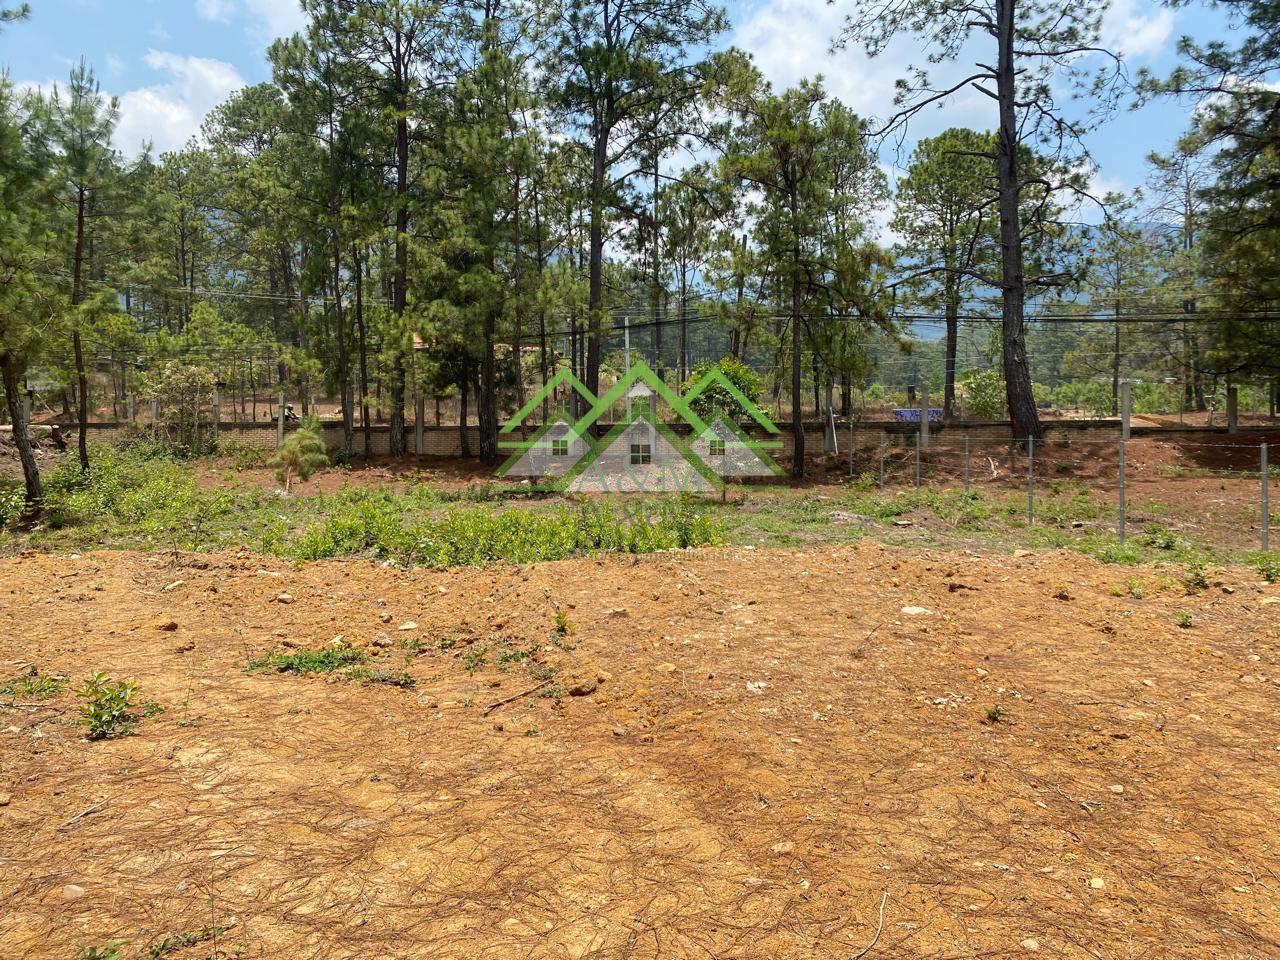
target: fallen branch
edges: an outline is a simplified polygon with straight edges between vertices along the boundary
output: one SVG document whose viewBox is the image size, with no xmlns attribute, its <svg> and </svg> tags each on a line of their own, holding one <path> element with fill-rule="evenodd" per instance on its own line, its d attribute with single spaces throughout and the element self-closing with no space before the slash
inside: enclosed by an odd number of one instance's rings
<svg viewBox="0 0 1280 960">
<path fill-rule="evenodd" d="M 864 957 L 874 948 L 880 937 L 883 925 L 885 906 L 889 895 L 887 889 L 883 894 L 879 909 L 879 917 L 877 927 L 873 939 L 859 952 L 853 955 L 849 960 L 859 960 Z"/>
<path fill-rule="evenodd" d="M 483 710 L 483 716 L 487 716 L 497 709 L 531 694 L 535 693 L 551 684 L 554 678 L 550 678 L 542 682 L 537 685 L 491 704 Z"/>
<path fill-rule="evenodd" d="M 110 798 L 105 798 L 82 811 L 61 825 L 60 829 L 66 829 L 85 817 L 99 811 L 108 805 Z"/>
</svg>

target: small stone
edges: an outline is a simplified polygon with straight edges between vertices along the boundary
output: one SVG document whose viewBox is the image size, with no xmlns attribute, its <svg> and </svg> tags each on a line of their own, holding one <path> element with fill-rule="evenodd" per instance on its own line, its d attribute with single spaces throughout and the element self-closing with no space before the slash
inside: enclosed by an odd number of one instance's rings
<svg viewBox="0 0 1280 960">
<path fill-rule="evenodd" d="M 399 626 L 399 630 L 404 631 L 411 631 L 415 630 L 419 627 L 415 621 L 407 621 Z"/>
<path fill-rule="evenodd" d="M 385 611 L 381 613 L 379 618 L 381 622 L 385 624 L 390 622 L 392 619 L 392 615 L 388 612 Z"/>
<path fill-rule="evenodd" d="M 1025 938 L 1020 943 L 1021 948 L 1028 952 L 1039 952 L 1040 946 L 1037 940 L 1033 938 Z"/>
<path fill-rule="evenodd" d="M 580 681 L 570 687 L 568 692 L 571 697 L 580 697 L 587 696 L 595 692 L 597 688 L 597 681 L 593 678 L 589 678 Z"/>
<path fill-rule="evenodd" d="M 656 668 L 659 672 L 670 673 L 676 670 L 674 663 L 668 662 L 664 662 L 659 664 Z"/>
<path fill-rule="evenodd" d="M 927 608 L 916 606 L 906 606 L 901 609 L 901 611 L 904 615 L 911 616 L 916 616 L 929 615 L 933 612 Z"/>
<path fill-rule="evenodd" d="M 1125 786 L 1118 784 L 1110 785 L 1108 789 L 1114 794 L 1121 795 L 1125 793 Z"/>
<path fill-rule="evenodd" d="M 171 592 L 181 587 L 185 584 L 185 580 L 179 579 L 168 584 L 163 587 L 163 592 Z"/>
<path fill-rule="evenodd" d="M 1096 890 L 1101 890 L 1105 888 L 1105 879 L 1101 877 L 1094 877 L 1089 880 L 1089 888 Z"/>
<path fill-rule="evenodd" d="M 618 725 L 612 728 L 612 734 L 614 737 L 621 738 L 626 736 L 627 730 L 624 726 Z"/>
<path fill-rule="evenodd" d="M 975 673 L 978 678 L 985 678 L 989 676 L 989 671 L 983 668 L 976 668 Z"/>
<path fill-rule="evenodd" d="M 626 617 L 628 613 L 627 609 L 623 607 L 617 607 L 615 608 L 611 608 L 608 615 L 615 618 L 622 617 Z"/>
<path fill-rule="evenodd" d="M 156 620 L 152 625 L 157 630 L 167 632 L 172 632 L 178 630 L 178 624 L 175 620 L 169 619 Z"/>
<path fill-rule="evenodd" d="M 6 792 L 0 792 L 0 807 L 8 806 L 12 801 L 12 797 L 10 793 Z"/>
<path fill-rule="evenodd" d="M 775 844 L 771 847 L 772 852 L 776 854 L 786 854 L 791 853 L 794 849 L 794 843 L 790 841 L 782 841 Z"/>
<path fill-rule="evenodd" d="M 294 597 L 290 594 L 286 592 L 281 592 L 275 598 L 276 602 L 287 605 L 293 603 Z"/>
<path fill-rule="evenodd" d="M 383 634 L 379 634 L 372 640 L 372 646 L 381 649 L 389 648 L 392 644 L 390 638 Z"/>
<path fill-rule="evenodd" d="M 61 894 L 63 899 L 68 900 L 73 900 L 78 899 L 84 896 L 86 892 L 83 887 L 73 884 L 67 884 L 62 889 Z"/>
</svg>

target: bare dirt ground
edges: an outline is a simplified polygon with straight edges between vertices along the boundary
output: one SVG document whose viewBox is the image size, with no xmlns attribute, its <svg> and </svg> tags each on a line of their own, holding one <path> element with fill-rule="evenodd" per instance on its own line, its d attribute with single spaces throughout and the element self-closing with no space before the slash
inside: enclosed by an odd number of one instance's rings
<svg viewBox="0 0 1280 960">
<path fill-rule="evenodd" d="M 1191 596 L 1155 569 L 1107 567 L 1069 553 L 984 558 L 863 546 L 776 551 L 737 548 L 437 572 L 404 572 L 355 561 L 291 567 L 252 554 L 28 556 L 0 561 L 0 672 L 132 677 L 165 710 L 122 739 L 87 742 L 72 693 L 0 709 L 0 955 L 60 959 L 116 938 L 139 958 L 171 936 L 228 929 L 172 956 L 283 958 L 956 958 L 1020 956 L 1250 960 L 1280 956 L 1280 727 L 1280 589 L 1239 568 Z M 413 688 L 243 670 L 260 653 L 326 645 L 337 635 L 376 651 L 417 679 Z M 537 643 L 567 695 L 559 703 L 531 694 L 486 713 L 487 706 L 534 687 L 529 663 L 498 671 L 494 654 Z M 557 604 L 577 627 L 572 650 L 549 645 Z M 468 674 L 464 658 L 484 647 L 489 663 Z"/>
</svg>

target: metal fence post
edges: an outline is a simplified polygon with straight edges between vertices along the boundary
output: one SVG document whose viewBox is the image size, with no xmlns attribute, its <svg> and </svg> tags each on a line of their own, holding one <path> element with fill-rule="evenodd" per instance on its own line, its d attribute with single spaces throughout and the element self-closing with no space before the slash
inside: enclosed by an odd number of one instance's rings
<svg viewBox="0 0 1280 960">
<path fill-rule="evenodd" d="M 930 429 L 929 414 L 929 394 L 927 380 L 922 384 L 921 391 L 921 410 L 920 431 L 921 445 L 927 447 L 929 443 L 929 433 Z"/>
<path fill-rule="evenodd" d="M 886 433 L 882 430 L 880 434 L 879 463 L 879 488 L 883 491 L 885 484 L 885 467 L 886 445 Z"/>
<path fill-rule="evenodd" d="M 971 456 L 971 440 L 966 435 L 964 443 L 964 490 L 966 494 L 970 492 Z"/>
<path fill-rule="evenodd" d="M 1267 443 L 1262 443 L 1260 451 L 1261 469 L 1261 548 L 1264 552 L 1269 551 L 1269 532 L 1270 522 L 1269 499 L 1269 448 Z"/>
<path fill-rule="evenodd" d="M 921 483 L 921 436 L 919 432 L 916 434 L 915 455 L 915 476 L 914 481 L 915 489 L 919 490 Z"/>
<path fill-rule="evenodd" d="M 1126 474 L 1126 443 L 1122 438 L 1119 443 L 1118 477 L 1119 487 L 1118 535 L 1121 544 L 1125 544 L 1126 534 L 1126 490 L 1125 486 Z"/>
<path fill-rule="evenodd" d="M 1034 438 L 1028 435 L 1027 442 L 1027 518 L 1028 524 L 1034 524 L 1033 495 L 1034 469 Z"/>
<path fill-rule="evenodd" d="M 281 391 L 279 398 L 277 417 L 277 449 L 283 445 L 285 428 L 285 394 Z"/>
</svg>

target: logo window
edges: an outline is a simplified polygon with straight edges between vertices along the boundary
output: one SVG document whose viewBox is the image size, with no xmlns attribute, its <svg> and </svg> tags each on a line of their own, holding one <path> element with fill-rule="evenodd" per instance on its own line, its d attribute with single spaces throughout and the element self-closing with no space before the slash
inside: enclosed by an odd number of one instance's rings
<svg viewBox="0 0 1280 960">
<path fill-rule="evenodd" d="M 553 439 L 551 444 L 552 448 L 552 455 L 556 457 L 565 457 L 569 455 L 569 441 L 566 439 Z"/>
<path fill-rule="evenodd" d="M 726 453 L 726 441 L 722 439 L 711 439 L 709 445 L 709 455 L 717 457 L 723 457 Z"/>
<path fill-rule="evenodd" d="M 652 460 L 651 445 L 648 443 L 634 443 L 630 445 L 630 461 L 631 465 L 641 465 L 650 464 Z"/>
</svg>

